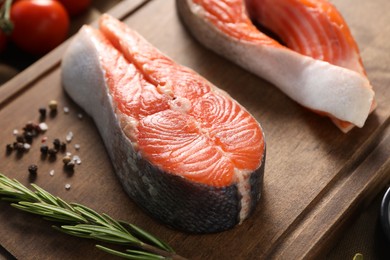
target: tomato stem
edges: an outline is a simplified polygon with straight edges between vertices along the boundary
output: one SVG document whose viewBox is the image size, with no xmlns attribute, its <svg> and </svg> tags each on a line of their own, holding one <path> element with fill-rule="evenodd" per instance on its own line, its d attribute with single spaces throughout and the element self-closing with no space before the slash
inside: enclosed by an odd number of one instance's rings
<svg viewBox="0 0 390 260">
<path fill-rule="evenodd" d="M 5 0 L 5 4 L 3 0 L 1 3 L 3 4 L 0 10 L 0 30 L 6 34 L 8 35 L 12 32 L 14 25 L 10 18 L 10 11 L 13 0 Z"/>
</svg>

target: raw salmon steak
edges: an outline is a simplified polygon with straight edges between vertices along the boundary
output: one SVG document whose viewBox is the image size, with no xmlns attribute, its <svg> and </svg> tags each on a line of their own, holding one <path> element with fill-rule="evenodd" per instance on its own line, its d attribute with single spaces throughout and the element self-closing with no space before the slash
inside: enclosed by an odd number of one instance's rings
<svg viewBox="0 0 390 260">
<path fill-rule="evenodd" d="M 223 231 L 232 227 L 246 219 L 253 210 L 260 196 L 264 171 L 265 155 L 265 145 L 263 133 L 259 124 L 249 112 L 222 90 L 216 87 L 189 68 L 177 64 L 154 47 L 137 33 L 119 21 L 107 15 L 102 15 L 98 30 L 85 25 L 75 37 L 65 54 L 62 63 L 62 82 L 67 94 L 92 117 L 101 135 L 115 170 L 126 191 L 134 201 L 154 217 L 172 227 L 192 233 L 203 233 Z"/>
<path fill-rule="evenodd" d="M 177 0 L 177 8 L 183 22 L 198 40 L 208 48 L 272 83 L 294 100 L 303 106 L 319 114 L 328 116 L 343 132 L 347 132 L 355 126 L 362 127 L 370 113 L 375 109 L 374 92 L 368 80 L 361 59 L 357 45 L 345 21 L 335 7 L 326 0 L 245 0 L 199 0 Z M 283 45 L 257 28 L 254 23 L 259 25 L 278 36 Z"/>
</svg>

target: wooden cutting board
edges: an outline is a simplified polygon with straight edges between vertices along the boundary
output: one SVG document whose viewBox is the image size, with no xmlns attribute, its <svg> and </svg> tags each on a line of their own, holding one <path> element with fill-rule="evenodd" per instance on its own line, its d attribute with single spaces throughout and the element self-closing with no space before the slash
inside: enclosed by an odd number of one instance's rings
<svg viewBox="0 0 390 260">
<path fill-rule="evenodd" d="M 267 144 L 267 156 L 263 194 L 259 204 L 253 215 L 241 225 L 222 233 L 203 235 L 191 235 L 167 228 L 147 215 L 127 197 L 116 177 L 102 142 L 93 122 L 62 90 L 60 76 L 60 59 L 69 42 L 65 43 L 0 88 L 0 172 L 27 184 L 32 181 L 66 200 L 84 204 L 100 212 L 105 212 L 114 217 L 139 225 L 172 245 L 178 253 L 191 259 L 283 259 L 312 258 L 324 253 L 329 249 L 354 215 L 368 203 L 390 181 L 390 101 L 390 73 L 389 69 L 390 59 L 390 16 L 382 13 L 390 9 L 390 2 L 386 0 L 371 1 L 355 0 L 352 6 L 348 0 L 333 0 L 346 19 L 359 45 L 368 75 L 375 89 L 378 107 L 368 119 L 364 128 L 354 130 L 344 135 L 327 119 L 314 114 L 298 105 L 269 83 L 249 73 L 206 49 L 196 42 L 185 29 L 178 18 L 173 0 L 133 1 L 121 2 L 110 12 L 139 32 L 154 45 L 179 63 L 191 67 L 219 87 L 227 91 L 253 114 L 263 126 Z M 0 202 L 0 244 L 11 255 L 19 259 L 108 259 L 107 255 L 94 248 L 95 242 L 67 236 L 52 229 L 51 224 L 37 217 L 13 209 L 6 202 Z M 46 119 L 49 129 L 45 134 L 34 140 L 31 150 L 22 156 L 5 154 L 5 144 L 14 142 L 13 129 L 21 129 L 27 121 L 39 121 L 38 109 L 53 99 L 58 100 L 59 108 L 57 115 Z M 41 159 L 39 149 L 42 136 L 46 136 L 50 144 L 55 137 L 63 140 L 70 130 L 75 134 L 67 150 L 80 156 L 82 164 L 76 166 L 74 174 L 68 174 L 63 170 L 61 156 L 55 160 Z M 26 168 L 33 163 L 39 164 L 38 178 L 30 179 Z M 70 108 L 69 114 L 65 114 L 61 109 L 65 106 Z M 74 148 L 74 144 L 81 144 L 79 152 Z M 67 183 L 71 184 L 71 190 L 64 189 Z M 49 175 L 50 169 L 55 171 L 54 177 Z"/>
</svg>

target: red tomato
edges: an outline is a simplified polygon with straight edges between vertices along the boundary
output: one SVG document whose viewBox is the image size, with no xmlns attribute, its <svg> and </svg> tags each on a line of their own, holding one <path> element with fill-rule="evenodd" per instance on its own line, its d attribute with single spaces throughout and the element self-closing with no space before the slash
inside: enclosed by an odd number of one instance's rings
<svg viewBox="0 0 390 260">
<path fill-rule="evenodd" d="M 11 35 L 11 38 L 15 44 L 23 50 L 34 55 L 39 55 L 47 53 L 65 40 L 67 36 L 69 28 L 69 17 L 64 7 L 59 2 L 51 0 L 19 0 L 11 8 L 11 19 L 14 24 L 14 29 Z"/>
<path fill-rule="evenodd" d="M 91 4 L 91 0 L 56 0 L 60 2 L 61 2 L 71 16 L 77 15 L 85 11 Z"/>
</svg>

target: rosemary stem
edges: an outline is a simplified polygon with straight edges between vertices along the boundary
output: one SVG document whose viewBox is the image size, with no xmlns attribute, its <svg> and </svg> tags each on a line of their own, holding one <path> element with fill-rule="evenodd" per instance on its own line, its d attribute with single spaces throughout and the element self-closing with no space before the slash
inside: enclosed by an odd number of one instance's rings
<svg viewBox="0 0 390 260">
<path fill-rule="evenodd" d="M 139 250 L 129 249 L 124 252 L 117 251 L 112 249 L 97 245 L 98 248 L 108 253 L 127 258 L 138 259 L 143 256 L 151 258 L 161 257 L 176 260 L 185 260 L 186 258 L 176 254 L 170 246 L 164 242 L 138 227 L 132 224 L 122 221 L 118 221 L 106 214 L 100 214 L 88 207 L 74 203 L 68 203 L 58 197 L 54 196 L 45 190 L 36 185 L 32 184 L 33 190 L 31 190 L 16 180 L 13 180 L 0 173 L 0 198 L 12 201 L 12 206 L 24 211 L 34 214 L 43 216 L 46 220 L 58 222 L 54 228 L 69 235 L 92 239 L 109 243 L 128 245 L 132 247 L 138 247 Z"/>
</svg>

